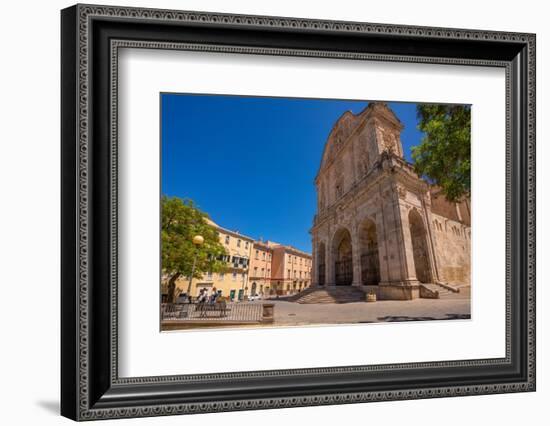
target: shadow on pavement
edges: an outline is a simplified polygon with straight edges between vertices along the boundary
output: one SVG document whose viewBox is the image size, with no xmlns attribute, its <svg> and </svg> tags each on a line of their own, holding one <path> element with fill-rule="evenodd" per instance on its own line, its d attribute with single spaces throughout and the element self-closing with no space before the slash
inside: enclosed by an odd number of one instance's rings
<svg viewBox="0 0 550 426">
<path fill-rule="evenodd" d="M 425 316 L 386 316 L 377 318 L 378 321 L 389 322 L 395 322 L 418 321 L 443 320 L 468 319 L 472 318 L 470 314 L 463 314 L 447 313 L 445 318 L 437 318 Z"/>
</svg>

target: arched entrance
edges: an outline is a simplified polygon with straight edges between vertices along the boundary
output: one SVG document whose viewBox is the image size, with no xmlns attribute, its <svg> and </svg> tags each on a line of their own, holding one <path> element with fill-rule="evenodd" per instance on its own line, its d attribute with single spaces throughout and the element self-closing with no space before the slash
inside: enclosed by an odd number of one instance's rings
<svg viewBox="0 0 550 426">
<path fill-rule="evenodd" d="M 378 285 L 380 281 L 380 271 L 376 225 L 372 220 L 368 219 L 361 224 L 359 231 L 359 239 L 361 267 L 361 281 L 363 285 Z"/>
<path fill-rule="evenodd" d="M 422 218 L 418 212 L 413 209 L 409 214 L 409 222 L 413 251 L 413 256 L 415 267 L 416 276 L 418 280 L 423 283 L 427 283 L 431 281 L 431 275 L 430 271 L 426 233 Z"/>
<path fill-rule="evenodd" d="M 326 256 L 325 254 L 326 248 L 325 250 L 325 245 L 322 241 L 319 245 L 318 250 L 317 256 L 318 272 L 318 285 L 324 285 L 325 283 L 326 270 L 325 263 Z"/>
<path fill-rule="evenodd" d="M 256 282 L 253 282 L 251 288 L 250 296 L 251 294 L 251 296 L 255 296 L 256 294 L 257 285 Z"/>
<path fill-rule="evenodd" d="M 351 235 L 347 229 L 341 229 L 335 233 L 333 241 L 333 250 L 335 262 L 335 285 L 351 285 L 353 280 L 352 246 L 351 241 Z"/>
</svg>

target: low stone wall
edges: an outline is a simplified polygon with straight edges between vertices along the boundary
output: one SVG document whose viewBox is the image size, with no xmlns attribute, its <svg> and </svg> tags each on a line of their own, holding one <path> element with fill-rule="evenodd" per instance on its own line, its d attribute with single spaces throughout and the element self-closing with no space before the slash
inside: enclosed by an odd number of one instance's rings
<svg viewBox="0 0 550 426">
<path fill-rule="evenodd" d="M 382 282 L 379 286 L 378 295 L 379 300 L 411 300 L 419 298 L 420 296 L 419 286 L 415 284 L 413 285 L 407 284 L 403 285 L 397 284 L 382 284 Z"/>
<path fill-rule="evenodd" d="M 427 286 L 420 285 L 420 289 L 419 293 L 421 298 L 436 299 L 440 298 L 439 297 L 439 293 L 438 291 L 434 291 L 426 287 Z"/>
</svg>

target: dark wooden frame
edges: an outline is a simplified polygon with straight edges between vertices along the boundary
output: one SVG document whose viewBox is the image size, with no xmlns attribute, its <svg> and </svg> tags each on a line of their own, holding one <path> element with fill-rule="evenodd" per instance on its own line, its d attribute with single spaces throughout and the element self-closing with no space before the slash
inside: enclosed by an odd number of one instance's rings
<svg viewBox="0 0 550 426">
<path fill-rule="evenodd" d="M 62 85 L 62 173 L 61 394 L 61 413 L 71 419 L 80 420 L 361 402 L 526 391 L 535 391 L 535 35 L 527 34 L 253 16 L 80 5 L 61 11 Z M 243 54 L 290 55 L 366 60 L 493 66 L 506 68 L 507 146 L 506 184 L 507 210 L 506 291 L 506 358 L 371 366 L 353 366 L 181 376 L 119 378 L 117 364 L 117 289 L 116 285 L 117 229 L 116 118 L 117 48 L 124 47 L 226 51 Z"/>
</svg>

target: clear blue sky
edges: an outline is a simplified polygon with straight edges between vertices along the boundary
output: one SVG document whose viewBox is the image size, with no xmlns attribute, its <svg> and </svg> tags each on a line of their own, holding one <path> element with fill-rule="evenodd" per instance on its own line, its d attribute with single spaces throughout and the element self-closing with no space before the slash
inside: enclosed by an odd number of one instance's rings
<svg viewBox="0 0 550 426">
<path fill-rule="evenodd" d="M 336 120 L 348 109 L 357 114 L 368 105 L 368 101 L 251 97 L 207 95 L 161 94 L 162 176 L 162 194 L 191 199 L 219 225 L 255 238 L 262 238 L 293 246 L 311 253 L 311 241 L 309 232 L 316 209 L 316 196 L 314 182 L 327 136 Z M 402 138 L 405 155 L 410 162 L 410 148 L 419 143 L 422 135 L 416 128 L 416 103 L 388 103 L 405 127 Z"/>
</svg>

